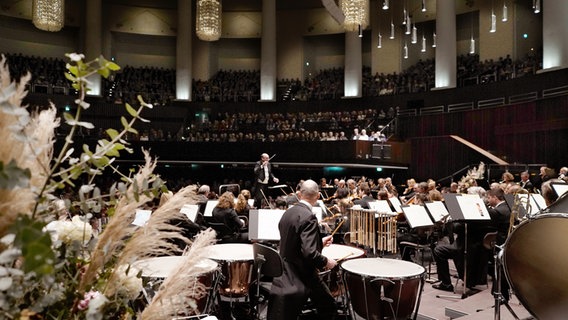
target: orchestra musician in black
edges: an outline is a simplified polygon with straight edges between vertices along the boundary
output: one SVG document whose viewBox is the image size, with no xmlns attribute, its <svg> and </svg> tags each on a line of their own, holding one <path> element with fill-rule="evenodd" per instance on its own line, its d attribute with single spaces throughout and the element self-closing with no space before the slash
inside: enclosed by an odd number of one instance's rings
<svg viewBox="0 0 568 320">
<path fill-rule="evenodd" d="M 297 319 L 304 305 L 309 298 L 316 308 L 318 319 L 335 319 L 337 313 L 335 301 L 326 285 L 319 276 L 319 270 L 332 269 L 337 265 L 336 261 L 321 254 L 323 247 L 332 244 L 332 236 L 322 237 L 317 219 L 312 212 L 312 206 L 316 205 L 319 195 L 318 184 L 312 180 L 307 180 L 301 185 L 299 194 L 300 202 L 287 210 L 282 217 L 278 225 L 280 233 L 280 254 L 283 260 L 283 274 L 273 280 L 268 308 L 267 319 L 276 320 L 281 320 Z"/>
</svg>

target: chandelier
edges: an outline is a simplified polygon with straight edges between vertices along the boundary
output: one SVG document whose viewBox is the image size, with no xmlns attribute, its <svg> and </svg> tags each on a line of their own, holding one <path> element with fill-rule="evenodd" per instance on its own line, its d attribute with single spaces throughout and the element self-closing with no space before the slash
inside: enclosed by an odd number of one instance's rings
<svg viewBox="0 0 568 320">
<path fill-rule="evenodd" d="M 344 29 L 347 31 L 360 31 L 368 26 L 369 22 L 369 0 L 341 0 L 341 8 L 345 17 L 344 23 Z"/>
<path fill-rule="evenodd" d="M 38 29 L 46 31 L 56 32 L 62 29 L 64 25 L 64 14 L 65 0 L 33 0 L 32 9 L 32 19 L 33 23 Z"/>
<path fill-rule="evenodd" d="M 198 0 L 197 3 L 196 26 L 196 33 L 198 38 L 205 41 L 215 41 L 219 39 L 221 34 L 222 21 L 221 23 L 222 8 L 220 0 Z"/>
</svg>

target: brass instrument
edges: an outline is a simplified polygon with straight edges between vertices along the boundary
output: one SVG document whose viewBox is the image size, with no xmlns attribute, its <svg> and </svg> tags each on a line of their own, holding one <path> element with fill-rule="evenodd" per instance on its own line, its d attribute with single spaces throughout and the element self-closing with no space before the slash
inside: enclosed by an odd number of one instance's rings
<svg viewBox="0 0 568 320">
<path fill-rule="evenodd" d="M 530 214 L 532 207 L 529 200 L 530 194 L 526 189 L 522 189 L 514 194 L 514 200 L 513 205 L 511 209 L 511 212 L 509 224 L 508 234 L 509 236 L 514 229 L 519 215 L 521 206 L 526 212 L 525 215 L 526 218 Z M 521 194 L 526 196 L 520 196 Z"/>
</svg>

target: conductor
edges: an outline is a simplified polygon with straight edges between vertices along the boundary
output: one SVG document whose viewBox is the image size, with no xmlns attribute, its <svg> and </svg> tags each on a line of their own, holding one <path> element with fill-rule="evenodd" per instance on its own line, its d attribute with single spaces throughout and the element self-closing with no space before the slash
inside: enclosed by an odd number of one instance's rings
<svg viewBox="0 0 568 320">
<path fill-rule="evenodd" d="M 279 183 L 279 179 L 274 176 L 272 172 L 272 167 L 269 161 L 270 159 L 268 154 L 264 153 L 260 155 L 260 160 L 255 163 L 254 171 L 255 177 L 256 189 L 255 187 L 254 205 L 256 208 L 261 209 L 262 201 L 266 196 L 268 189 L 268 185 L 271 178 L 274 183 Z"/>
<path fill-rule="evenodd" d="M 332 244 L 332 236 L 321 237 L 317 220 L 312 211 L 312 206 L 316 204 L 319 196 L 318 184 L 312 180 L 307 180 L 301 185 L 299 194 L 300 202 L 287 210 L 279 221 L 280 240 L 280 252 L 283 262 L 283 275 L 273 280 L 268 308 L 267 319 L 287 320 L 292 319 L 297 319 L 308 297 L 316 307 L 318 319 L 335 319 L 336 313 L 335 301 L 327 287 L 318 274 L 318 270 L 333 269 L 338 263 L 334 260 L 326 257 L 321 254 L 323 246 Z"/>
</svg>

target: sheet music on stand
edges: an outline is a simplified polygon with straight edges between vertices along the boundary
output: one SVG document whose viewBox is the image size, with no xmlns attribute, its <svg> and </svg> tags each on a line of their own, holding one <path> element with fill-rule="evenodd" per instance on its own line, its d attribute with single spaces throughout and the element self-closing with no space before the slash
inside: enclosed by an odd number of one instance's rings
<svg viewBox="0 0 568 320">
<path fill-rule="evenodd" d="M 534 199 L 531 194 L 522 194 L 519 193 L 515 194 L 505 194 L 504 197 L 507 204 L 511 209 L 516 207 L 518 211 L 517 218 L 521 219 L 524 218 L 527 214 L 532 215 L 538 213 L 539 209 L 538 205 Z M 517 198 L 518 203 L 516 204 L 514 203 Z M 528 213 L 527 210 L 529 208 L 530 205 L 530 210 Z"/>
<path fill-rule="evenodd" d="M 195 223 L 195 220 L 197 216 L 197 214 L 199 210 L 199 205 L 193 204 L 186 204 L 180 209 L 180 213 L 182 213 L 187 216 L 187 217 L 191 222 Z"/>
<path fill-rule="evenodd" d="M 533 193 L 532 195 L 531 193 L 531 205 L 536 204 L 536 207 L 538 207 L 538 210 L 543 210 L 546 208 L 547 208 L 546 202 L 542 195 L 540 194 Z"/>
<path fill-rule="evenodd" d="M 435 222 L 440 222 L 446 219 L 449 215 L 449 213 L 443 201 L 434 201 L 430 202 L 426 202 L 425 205 L 432 218 Z"/>
<path fill-rule="evenodd" d="M 393 213 L 393 212 L 387 200 L 378 200 L 377 201 L 373 201 L 369 202 L 368 203 L 370 209 L 378 212 L 379 213 Z"/>
<path fill-rule="evenodd" d="M 212 214 L 213 209 L 217 206 L 218 202 L 218 200 L 210 200 L 208 201 L 207 201 L 204 214 L 205 217 L 210 217 L 214 216 Z"/>
<path fill-rule="evenodd" d="M 479 195 L 475 194 L 471 195 L 467 194 L 461 194 L 447 193 L 443 196 L 450 215 L 453 221 L 459 221 L 464 220 L 469 221 L 492 220 L 483 201 Z"/>
<path fill-rule="evenodd" d="M 551 185 L 557 196 L 560 197 L 566 193 L 567 191 L 568 193 L 568 183 L 562 182 L 552 182 Z"/>
<path fill-rule="evenodd" d="M 257 210 L 250 210 L 249 215 L 249 240 L 255 240 L 280 241 L 280 233 L 278 227 L 279 222 L 283 215 L 286 210 L 278 209 L 259 209 Z"/>
<path fill-rule="evenodd" d="M 393 198 L 389 198 L 389 200 L 395 210 L 395 212 L 400 213 L 402 213 L 402 204 L 399 198 L 397 197 L 391 197 Z"/>
<path fill-rule="evenodd" d="M 407 221 L 411 228 L 426 227 L 433 226 L 433 222 L 428 213 L 425 206 L 419 205 L 406 205 L 402 207 L 403 213 L 405 214 Z"/>
</svg>

